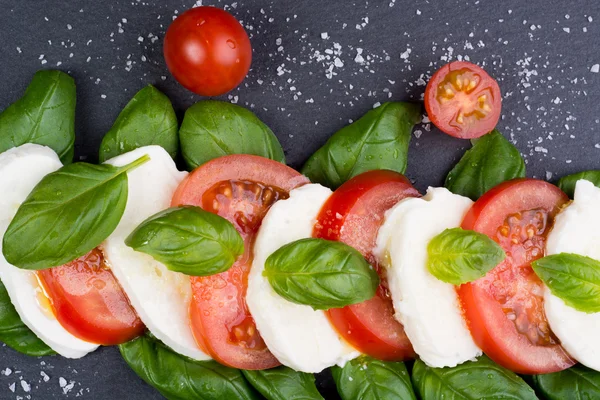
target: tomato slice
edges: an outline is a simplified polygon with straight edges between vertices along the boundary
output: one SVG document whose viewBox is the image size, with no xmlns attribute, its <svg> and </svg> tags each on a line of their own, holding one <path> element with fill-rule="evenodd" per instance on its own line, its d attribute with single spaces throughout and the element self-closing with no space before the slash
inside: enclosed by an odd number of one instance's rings
<svg viewBox="0 0 600 400">
<path fill-rule="evenodd" d="M 500 184 L 483 195 L 472 207 L 463 220 L 462 227 L 484 233 L 501 245 L 507 254 L 505 260 L 481 279 L 461 286 L 458 291 L 474 340 L 487 355 L 500 365 L 522 374 L 539 374 L 555 372 L 568 368 L 574 364 L 550 329 L 545 315 L 543 303 L 543 284 L 531 268 L 531 262 L 544 256 L 546 237 L 552 227 L 555 216 L 569 199 L 559 188 L 546 182 L 532 179 L 517 179 Z"/>
<path fill-rule="evenodd" d="M 381 282 L 376 296 L 365 302 L 338 309 L 327 310 L 328 317 L 340 335 L 358 350 L 373 357 L 384 360 L 402 360 L 416 356 L 401 324 L 394 317 L 394 311 L 385 276 L 385 270 L 379 266 L 371 251 L 375 247 L 378 231 L 384 220 L 384 213 L 399 201 L 407 197 L 418 197 L 419 193 L 403 175 L 389 170 L 377 170 L 363 173 L 351 179 L 338 188 L 328 200 L 321 210 L 312 236 L 343 242 L 359 250 L 380 274 Z"/>
<path fill-rule="evenodd" d="M 251 370 L 272 368 L 280 364 L 267 348 L 258 331 L 246 304 L 247 279 L 253 257 L 252 250 L 254 238 L 264 216 L 272 204 L 279 199 L 288 197 L 289 190 L 309 182 L 307 178 L 285 165 L 262 157 L 247 155 L 230 155 L 213 160 L 197 168 L 180 184 L 172 200 L 172 205 L 195 205 L 221 216 L 231 221 L 245 240 L 245 252 L 228 271 L 208 277 L 191 277 L 193 296 L 190 312 L 192 329 L 198 345 L 221 363 L 235 368 Z"/>
<path fill-rule="evenodd" d="M 95 249 L 86 255 L 65 265 L 49 269 L 38 271 L 38 277 L 45 290 L 56 318 L 67 331 L 83 340 L 103 345 L 115 345 L 124 343 L 142 334 L 145 328 L 122 289 L 105 262 L 103 254 L 100 249 Z"/>
<path fill-rule="evenodd" d="M 462 61 L 456 61 L 448 64 L 439 69 L 432 77 L 428 83 L 425 94 L 425 108 L 430 119 L 441 131 L 457 138 L 469 139 L 479 137 L 493 130 L 497 124 L 501 114 L 501 93 L 498 83 L 481 68 L 474 64 Z"/>
</svg>

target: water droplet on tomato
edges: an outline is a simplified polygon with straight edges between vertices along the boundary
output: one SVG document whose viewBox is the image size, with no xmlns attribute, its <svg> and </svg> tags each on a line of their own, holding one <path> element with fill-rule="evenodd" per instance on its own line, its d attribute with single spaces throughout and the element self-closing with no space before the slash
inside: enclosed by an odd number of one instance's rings
<svg viewBox="0 0 600 400">
<path fill-rule="evenodd" d="M 226 42 L 228 46 L 232 49 L 235 49 L 236 48 L 236 44 L 232 39 L 228 39 Z"/>
</svg>

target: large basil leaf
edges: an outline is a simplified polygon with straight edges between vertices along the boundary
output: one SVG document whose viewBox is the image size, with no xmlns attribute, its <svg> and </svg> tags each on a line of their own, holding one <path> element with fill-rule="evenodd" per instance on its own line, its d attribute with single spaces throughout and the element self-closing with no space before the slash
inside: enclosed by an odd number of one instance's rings
<svg viewBox="0 0 600 400">
<path fill-rule="evenodd" d="M 256 389 L 268 400 L 323 400 L 323 399 L 316 387 L 314 375 L 296 371 L 287 367 L 283 366 L 266 370 L 242 371 L 244 375 L 251 385 Z"/>
<path fill-rule="evenodd" d="M 580 311 L 588 313 L 600 312 L 600 262 L 591 258 L 575 254 L 563 253 L 540 258 L 532 263 L 532 268 L 538 276 L 549 288 L 554 295 L 560 298 L 568 305 Z"/>
<path fill-rule="evenodd" d="M 415 395 L 412 388 L 409 374 L 403 362 L 389 362 L 378 360 L 363 356 L 346 363 L 343 368 L 337 367 L 332 367 L 331 371 L 337 387 L 338 392 L 342 400 L 353 400 L 357 399 L 366 400 L 403 400 L 416 399 Z"/>
<path fill-rule="evenodd" d="M 33 143 L 47 146 L 51 148 L 57 153 L 64 164 L 72 162 L 75 134 L 75 118 L 76 90 L 74 80 L 68 75 L 60 71 L 50 70 L 44 70 L 36 73 L 26 90 L 24 96 L 4 110 L 0 116 L 0 152 L 28 143 Z"/>
<path fill-rule="evenodd" d="M 137 93 L 124 108 L 111 128 L 104 137 L 100 146 L 99 158 L 101 162 L 141 147 L 151 145 L 157 145 L 162 147 L 175 159 L 178 148 L 178 122 L 175 112 L 169 99 L 152 85 L 148 85 Z"/>
<path fill-rule="evenodd" d="M 122 167 L 115 167 L 107 164 L 95 165 L 84 163 L 71 164 L 45 176 L 18 209 L 3 238 L 3 254 L 9 263 L 22 269 L 39 270 L 62 265 L 86 254 L 97 246 L 113 232 L 120 220 L 126 204 L 128 189 L 126 172 L 149 160 L 148 155 Z"/>
<path fill-rule="evenodd" d="M 137 251 L 148 254 L 158 261 L 166 265 L 170 270 L 194 276 L 207 276 L 226 271 L 244 251 L 244 242 L 240 235 L 230 222 L 217 215 L 193 206 L 171 207 L 150 217 L 140 224 L 125 240 L 126 245 Z"/>
<path fill-rule="evenodd" d="M 51 349 L 28 328 L 22 321 L 11 301 L 5 286 L 0 281 L 0 340 L 8 346 L 21 353 L 31 356 L 42 356 L 55 354 L 55 352 Z"/>
<path fill-rule="evenodd" d="M 196 103 L 186 111 L 179 133 L 183 157 L 190 170 L 211 160 L 225 155 L 236 154 L 248 154 L 261 156 L 285 163 L 285 158 L 283 150 L 274 133 L 250 111 L 242 107 L 226 102 L 208 100 Z"/>
<path fill-rule="evenodd" d="M 368 300 L 374 296 L 379 283 L 379 276 L 358 251 L 343 243 L 313 238 L 308 238 L 289 243 L 276 251 L 267 258 L 263 275 L 267 277 L 275 292 L 289 301 L 300 304 L 308 305 L 315 309 L 324 309 L 339 308 Z"/>
<path fill-rule="evenodd" d="M 533 376 L 533 383 L 536 389 L 548 400 L 565 400 L 600 399 L 600 372 L 593 370 L 582 365 L 576 365 L 566 370 L 554 373 Z"/>
<path fill-rule="evenodd" d="M 430 273 L 438 279 L 445 282 L 457 285 L 473 281 L 480 278 L 504 260 L 505 254 L 501 247 L 486 235 L 476 232 L 459 228 L 453 228 L 445 230 L 430 241 L 427 248 L 428 256 L 427 266 Z"/>
<path fill-rule="evenodd" d="M 214 361 L 195 361 L 178 354 L 151 336 L 145 335 L 124 344 L 119 345 L 120 352 L 127 364 L 146 382 L 155 388 L 169 400 L 219 400 L 226 399 L 257 400 L 261 398 L 246 381 L 239 370 L 226 367 Z"/>
<path fill-rule="evenodd" d="M 409 143 L 413 126 L 420 121 L 421 105 L 411 103 L 389 102 L 371 110 L 358 120 L 335 133 L 325 144 L 311 156 L 302 169 L 302 173 L 313 182 L 336 188 L 353 177 L 369 170 L 386 169 L 404 173 L 407 165 L 407 156 Z"/>
<path fill-rule="evenodd" d="M 420 360 L 415 361 L 412 372 L 412 379 L 416 392 L 422 400 L 435 400 L 439 399 L 454 400 L 508 399 L 532 400 L 537 398 L 533 390 L 516 374 L 496 364 L 485 356 L 481 356 L 477 361 L 469 361 L 452 368 L 433 368 L 428 366 Z"/>
<path fill-rule="evenodd" d="M 495 130 L 474 141 L 473 147 L 467 151 L 455 167 L 451 170 L 446 179 L 445 186 L 453 193 L 476 199 L 493 187 L 505 181 L 525 176 L 525 164 L 518 150 L 499 131 Z"/>
<path fill-rule="evenodd" d="M 586 171 L 566 176 L 560 179 L 558 183 L 559 188 L 568 195 L 571 199 L 574 198 L 574 194 L 575 190 L 576 182 L 580 180 L 585 180 L 589 181 L 595 185 L 595 186 L 600 187 L 600 170 L 592 170 L 590 171 Z"/>
</svg>

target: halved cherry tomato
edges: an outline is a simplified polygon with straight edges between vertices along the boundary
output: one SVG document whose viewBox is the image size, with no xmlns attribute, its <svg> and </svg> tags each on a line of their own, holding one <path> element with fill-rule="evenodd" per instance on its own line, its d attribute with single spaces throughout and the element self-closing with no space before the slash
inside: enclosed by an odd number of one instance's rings
<svg viewBox="0 0 600 400">
<path fill-rule="evenodd" d="M 190 315 L 193 332 L 198 345 L 219 362 L 235 368 L 251 370 L 272 368 L 280 364 L 270 352 L 258 332 L 254 321 L 246 305 L 247 278 L 253 257 L 252 250 L 254 238 L 265 214 L 275 201 L 288 196 L 289 191 L 308 182 L 307 178 L 285 165 L 265 158 L 248 155 L 232 155 L 215 159 L 197 168 L 180 185 L 172 198 L 172 205 L 195 205 L 228 219 L 244 237 L 245 253 L 228 271 L 208 277 L 191 277 L 193 299 L 190 308 Z"/>
<path fill-rule="evenodd" d="M 372 253 L 376 240 L 378 231 L 384 220 L 384 213 L 399 201 L 407 197 L 418 197 L 419 193 L 403 175 L 392 171 L 378 170 L 363 173 L 351 179 L 338 188 L 328 200 L 321 210 L 312 236 L 343 242 L 359 250 L 380 274 L 381 282 L 376 296 L 365 302 L 338 309 L 330 309 L 327 313 L 330 320 L 338 332 L 356 349 L 371 356 L 384 360 L 402 360 L 414 357 L 414 350 L 401 325 L 394 317 L 394 311 L 385 276 L 385 270 L 381 268 Z"/>
<path fill-rule="evenodd" d="M 501 109 L 501 93 L 498 83 L 481 68 L 469 62 L 457 61 L 448 64 L 439 69 L 432 77 L 428 83 L 425 94 L 425 107 L 430 120 L 443 132 L 458 138 L 468 139 L 480 137 L 494 129 L 500 117 Z"/>
<path fill-rule="evenodd" d="M 497 363 L 518 373 L 529 374 L 540 374 L 560 371 L 574 364 L 550 329 L 544 312 L 542 283 L 532 270 L 531 262 L 544 256 L 546 238 L 553 224 L 555 216 L 569 199 L 559 188 L 546 182 L 532 179 L 516 179 L 496 186 L 481 197 L 465 216 L 462 227 L 484 233 L 501 245 L 506 253 L 506 259 L 481 279 L 460 286 L 458 291 L 473 338 L 480 348 Z"/>
<path fill-rule="evenodd" d="M 38 271 L 38 277 L 46 292 L 57 320 L 67 331 L 83 340 L 93 343 L 104 345 L 115 345 L 126 342 L 142 334 L 145 328 L 116 279 L 106 265 L 101 250 L 95 249 L 86 255 L 65 265 L 49 269 Z"/>
</svg>

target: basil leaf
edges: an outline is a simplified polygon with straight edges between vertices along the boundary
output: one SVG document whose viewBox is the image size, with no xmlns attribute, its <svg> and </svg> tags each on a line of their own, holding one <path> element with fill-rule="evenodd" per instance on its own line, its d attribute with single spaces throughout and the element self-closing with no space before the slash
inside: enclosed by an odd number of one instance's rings
<svg viewBox="0 0 600 400">
<path fill-rule="evenodd" d="M 458 285 L 479 279 L 505 259 L 505 254 L 502 248 L 485 234 L 459 228 L 445 229 L 430 241 L 427 248 L 428 256 L 427 266 L 430 273 L 441 281 Z"/>
<path fill-rule="evenodd" d="M 343 243 L 313 238 L 299 240 L 288 244 L 280 248 L 267 258 L 263 275 L 267 277 L 275 292 L 287 300 L 295 303 L 308 305 L 315 309 L 324 309 L 339 308 L 368 300 L 374 296 L 379 283 L 379 276 L 358 251 Z"/>
<path fill-rule="evenodd" d="M 389 102 L 383 104 L 377 108 L 369 111 L 360 119 L 336 132 L 326 143 L 311 156 L 303 167 L 301 172 L 313 182 L 336 188 L 353 177 L 369 170 L 386 169 L 404 173 L 407 165 L 408 147 L 413 126 L 420 121 L 421 105 L 411 103 Z"/>
<path fill-rule="evenodd" d="M 44 70 L 36 73 L 26 90 L 24 96 L 4 110 L 0 116 L 0 152 L 28 143 L 33 143 L 47 146 L 53 149 L 59 156 L 62 162 L 66 164 L 72 162 L 75 136 L 75 118 L 76 90 L 74 80 L 68 75 L 60 71 Z"/>
<path fill-rule="evenodd" d="M 128 187 L 126 172 L 146 162 L 149 158 L 144 156 L 139 159 L 123 167 L 115 167 L 107 164 L 95 165 L 84 163 L 71 164 L 45 176 L 18 209 L 3 238 L 3 254 L 9 263 L 20 268 L 32 270 L 39 270 L 62 265 L 86 254 L 97 246 L 113 232 L 120 220 L 126 204 Z"/>
<path fill-rule="evenodd" d="M 401 400 L 416 399 L 415 395 L 412 388 L 409 375 L 406 366 L 401 362 L 387 362 L 364 356 L 347 362 L 343 368 L 337 367 L 332 367 L 331 371 L 339 394 L 342 400 L 353 400 L 357 399 L 366 400 L 378 400 L 382 399 L 391 400 Z"/>
<path fill-rule="evenodd" d="M 22 321 L 11 301 L 5 286 L 0 281 L 0 340 L 13 349 L 21 353 L 31 356 L 38 356 L 53 355 L 57 354 L 51 349 L 28 328 Z"/>
<path fill-rule="evenodd" d="M 451 170 L 446 179 L 445 186 L 452 192 L 476 200 L 488 190 L 502 182 L 516 178 L 525 177 L 525 164 L 517 148 L 511 143 L 497 130 L 494 130 L 475 141 L 473 147 L 466 152 L 456 166 Z"/>
<path fill-rule="evenodd" d="M 242 107 L 226 102 L 208 100 L 196 103 L 186 111 L 179 133 L 184 160 L 190 170 L 211 160 L 225 155 L 236 154 L 248 154 L 262 156 L 285 164 L 285 157 L 281 146 L 273 132 L 250 111 Z"/>
<path fill-rule="evenodd" d="M 256 390 L 268 400 L 323 400 L 323 398 L 317 389 L 314 375 L 296 371 L 287 367 L 281 366 L 281 367 L 264 370 L 255 370 L 251 371 L 247 370 L 242 371 L 245 377 Z"/>
<path fill-rule="evenodd" d="M 169 208 L 150 217 L 140 224 L 125 240 L 125 244 L 137 251 L 148 254 L 171 270 L 193 276 L 209 276 L 228 270 L 244 250 L 244 243 L 241 236 L 229 221 L 215 214 L 205 211 L 199 207 L 189 206 Z"/>
<path fill-rule="evenodd" d="M 104 137 L 100 146 L 99 158 L 101 163 L 118 155 L 149 145 L 157 145 L 162 147 L 175 159 L 178 148 L 178 122 L 175 112 L 169 99 L 152 85 L 148 85 L 137 93 L 124 108 L 111 128 Z"/>
<path fill-rule="evenodd" d="M 600 399 L 600 372 L 593 370 L 582 365 L 576 365 L 566 370 L 554 373 L 533 376 L 533 383 L 536 389 L 548 400 L 563 400 Z"/>
<path fill-rule="evenodd" d="M 575 254 L 565 253 L 548 256 L 537 260 L 532 263 L 532 268 L 538 276 L 549 288 L 554 295 L 560 298 L 569 306 L 583 312 L 590 313 L 600 312 L 600 262 L 591 258 Z"/>
<path fill-rule="evenodd" d="M 127 364 L 146 382 L 155 388 L 165 397 L 170 400 L 220 400 L 224 399 L 259 400 L 259 396 L 246 381 L 240 371 L 222 365 L 214 361 L 194 361 L 176 353 L 154 338 L 148 335 L 144 335 L 127 343 L 119 345 L 120 352 Z"/>
<path fill-rule="evenodd" d="M 564 192 L 572 199 L 574 198 L 575 187 L 578 180 L 586 180 L 592 183 L 597 187 L 600 187 L 600 170 L 592 170 L 590 171 L 586 171 L 566 176 L 562 178 L 558 181 L 558 187 Z"/>
<path fill-rule="evenodd" d="M 433 368 L 428 366 L 420 360 L 415 361 L 412 372 L 412 381 L 418 396 L 424 400 L 433 399 L 450 399 L 457 400 L 461 399 L 470 400 L 493 399 L 517 399 L 524 400 L 537 399 L 534 391 L 521 378 L 511 371 L 496 364 L 485 356 L 481 356 L 477 361 L 469 361 L 452 368 Z"/>
</svg>

